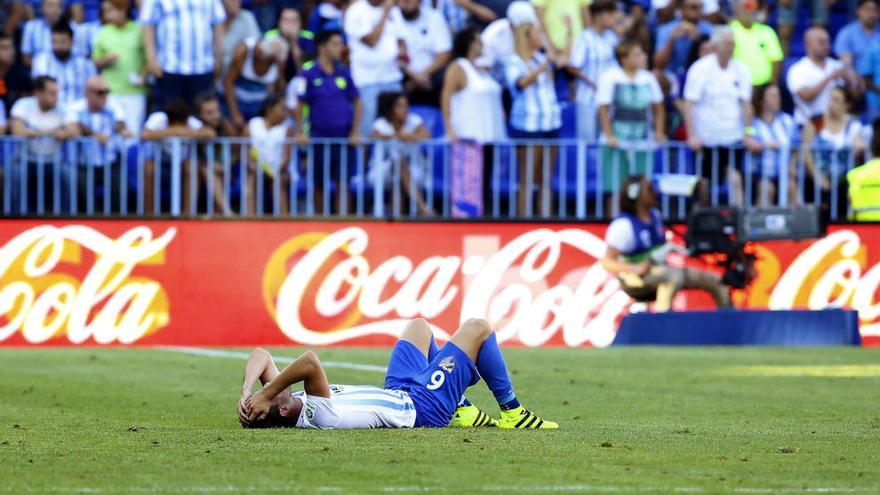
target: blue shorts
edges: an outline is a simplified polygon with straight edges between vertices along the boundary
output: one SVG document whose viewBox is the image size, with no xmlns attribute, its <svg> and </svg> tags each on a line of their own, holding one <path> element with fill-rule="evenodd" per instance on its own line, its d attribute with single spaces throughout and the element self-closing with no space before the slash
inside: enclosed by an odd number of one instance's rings
<svg viewBox="0 0 880 495">
<path fill-rule="evenodd" d="M 450 342 L 446 343 L 429 363 L 425 355 L 411 342 L 399 340 L 392 351 L 384 386 L 386 389 L 406 391 L 412 399 L 417 413 L 414 427 L 444 427 L 448 425 L 459 403 L 467 388 L 478 382 L 480 378 L 474 363 L 466 353 Z"/>
</svg>

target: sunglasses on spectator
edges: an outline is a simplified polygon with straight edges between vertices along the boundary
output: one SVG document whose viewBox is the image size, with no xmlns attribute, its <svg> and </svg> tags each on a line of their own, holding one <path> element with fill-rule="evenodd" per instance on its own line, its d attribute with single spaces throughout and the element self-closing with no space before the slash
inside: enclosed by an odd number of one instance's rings
<svg viewBox="0 0 880 495">
<path fill-rule="evenodd" d="M 91 89 L 90 91 L 99 96 L 106 96 L 110 93 L 110 89 Z"/>
</svg>

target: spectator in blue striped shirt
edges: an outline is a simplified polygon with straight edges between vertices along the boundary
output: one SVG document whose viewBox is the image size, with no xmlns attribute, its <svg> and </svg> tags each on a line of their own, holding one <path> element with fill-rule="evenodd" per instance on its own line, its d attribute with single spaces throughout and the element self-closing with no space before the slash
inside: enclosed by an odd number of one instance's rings
<svg viewBox="0 0 880 495">
<path fill-rule="evenodd" d="M 752 172 L 759 174 L 760 184 L 756 204 L 763 206 L 775 204 L 777 200 L 777 182 L 781 174 L 787 174 L 789 169 L 788 164 L 794 165 L 797 160 L 797 154 L 792 155 L 793 144 L 796 139 L 797 127 L 792 116 L 781 109 L 781 91 L 777 85 L 772 84 L 764 86 L 756 87 L 753 93 L 753 103 L 755 115 L 753 123 L 755 138 L 762 146 L 762 150 L 757 161 L 757 170 Z M 796 200 L 795 181 L 789 180 L 789 199 L 793 204 Z"/>
<path fill-rule="evenodd" d="M 619 38 L 612 28 L 616 22 L 617 8 L 613 1 L 600 0 L 590 5 L 591 25 L 587 26 L 574 41 L 566 70 L 571 75 L 577 79 L 577 137 L 594 143 L 598 138 L 598 105 L 596 101 L 596 91 L 599 78 L 604 71 L 618 65 L 614 53 L 614 47 L 619 43 Z"/>
<path fill-rule="evenodd" d="M 42 17 L 29 20 L 25 23 L 22 31 L 21 48 L 22 60 L 26 66 L 30 66 L 33 58 L 41 52 L 48 52 L 52 50 L 52 27 L 62 20 L 64 8 L 61 0 L 44 0 L 41 6 Z"/>
<path fill-rule="evenodd" d="M 92 61 L 80 55 L 72 54 L 73 32 L 67 22 L 58 22 L 52 29 L 52 51 L 39 53 L 33 60 L 32 77 L 49 76 L 56 80 L 59 86 L 59 105 L 63 106 L 84 96 L 85 81 L 91 76 L 95 75 L 97 71 Z"/>
<path fill-rule="evenodd" d="M 219 76 L 222 63 L 225 10 L 220 0 L 187 0 L 186 5 L 190 8 L 181 8 L 179 0 L 142 0 L 138 21 L 142 24 L 148 72 L 158 79 L 159 96 L 157 105 L 179 98 L 191 102 L 201 93 L 211 90 L 214 78 Z"/>
<path fill-rule="evenodd" d="M 126 129 L 122 110 L 111 106 L 107 101 L 110 90 L 108 83 L 100 76 L 95 75 L 87 79 L 85 97 L 70 104 L 65 110 L 64 121 L 70 135 L 90 137 L 94 140 L 84 141 L 78 148 L 79 163 L 76 168 L 78 196 L 78 210 L 88 211 L 90 188 L 93 194 L 93 199 L 98 199 L 98 191 L 102 192 L 100 206 L 94 205 L 96 209 L 109 212 L 114 201 L 118 204 L 120 143 L 119 138 L 128 138 L 133 135 Z"/>
<path fill-rule="evenodd" d="M 40 53 L 46 51 L 51 51 L 51 45 L 52 27 L 62 20 L 69 24 L 74 33 L 74 45 L 73 50 L 76 55 L 90 56 L 92 43 L 100 27 L 100 21 L 89 22 L 80 24 L 71 22 L 69 16 L 65 14 L 65 8 L 61 0 L 48 0 L 39 5 L 41 17 L 29 20 L 24 24 L 22 32 L 21 47 L 24 63 L 29 66 L 33 58 Z"/>
<path fill-rule="evenodd" d="M 539 50 L 543 45 L 538 24 L 524 24 L 516 27 L 514 32 L 516 53 L 505 60 L 505 80 L 513 99 L 509 125 L 511 138 L 526 140 L 553 140 L 558 138 L 561 125 L 561 114 L 554 83 L 553 63 Z M 531 189 L 534 183 L 541 188 L 542 215 L 547 217 L 552 209 L 548 188 L 543 188 L 545 173 L 549 179 L 555 164 L 557 151 L 555 146 L 535 146 L 529 161 L 527 146 L 520 146 L 517 151 L 520 173 L 520 184 L 518 200 L 519 216 L 529 216 L 533 213 L 528 206 L 532 199 Z M 547 161 L 551 168 L 545 171 L 545 150 L 550 153 Z"/>
</svg>

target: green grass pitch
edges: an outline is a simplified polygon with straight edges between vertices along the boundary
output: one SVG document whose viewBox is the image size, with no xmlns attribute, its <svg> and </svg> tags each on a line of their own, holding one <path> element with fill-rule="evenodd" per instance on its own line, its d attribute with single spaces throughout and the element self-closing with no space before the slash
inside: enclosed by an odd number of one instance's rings
<svg viewBox="0 0 880 495">
<path fill-rule="evenodd" d="M 350 431 L 242 430 L 234 417 L 243 364 L 241 359 L 187 355 L 159 349 L 0 349 L 0 493 L 98 494 L 371 493 L 528 494 L 553 493 L 683 493 L 687 494 L 880 493 L 880 349 L 616 348 L 601 350 L 569 349 L 505 349 L 519 398 L 528 408 L 561 424 L 559 431 L 519 431 L 438 429 Z M 321 359 L 376 365 L 386 365 L 388 349 L 318 349 Z M 382 384 L 382 373 L 335 368 L 327 369 L 332 383 Z M 476 404 L 497 415 L 497 407 L 481 383 L 469 395 Z M 271 349 L 277 356 L 296 357 L 300 348 Z"/>
</svg>

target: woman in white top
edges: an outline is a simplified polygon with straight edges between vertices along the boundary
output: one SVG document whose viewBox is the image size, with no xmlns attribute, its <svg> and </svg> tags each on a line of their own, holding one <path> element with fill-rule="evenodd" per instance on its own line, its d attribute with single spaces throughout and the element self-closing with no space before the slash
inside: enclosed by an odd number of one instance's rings
<svg viewBox="0 0 880 495">
<path fill-rule="evenodd" d="M 539 188 L 542 216 L 547 217 L 552 209 L 549 187 L 544 187 L 544 173 L 552 176 L 558 150 L 556 146 L 547 146 L 540 141 L 557 140 L 561 126 L 561 112 L 556 93 L 552 60 L 539 51 L 543 46 L 538 25 L 527 23 L 515 27 L 514 34 L 516 52 L 504 61 L 505 80 L 513 98 L 513 103 L 510 116 L 510 132 L 512 138 L 525 141 L 525 145 L 516 147 L 519 171 L 518 213 L 521 217 L 532 214 L 527 205 L 533 199 L 532 188 Z M 545 152 L 549 155 L 546 159 L 550 169 L 545 171 Z"/>
<path fill-rule="evenodd" d="M 280 213 L 285 216 L 288 211 L 288 194 L 291 175 L 289 164 L 291 159 L 291 147 L 286 143 L 294 137 L 294 129 L 288 124 L 286 102 L 283 96 L 275 94 L 267 98 L 259 116 L 250 120 L 245 134 L 249 139 L 250 148 L 249 157 L 248 197 L 249 197 L 248 213 L 256 212 L 256 191 L 255 185 L 256 167 L 261 167 L 263 174 L 263 192 L 264 204 L 266 199 L 272 199 L 276 188 L 279 192 Z M 276 180 L 281 182 L 276 187 Z M 274 209 L 269 205 L 269 212 Z"/>
<path fill-rule="evenodd" d="M 482 53 L 483 46 L 478 29 L 470 28 L 457 33 L 453 39 L 452 62 L 447 69 L 441 94 L 441 108 L 445 125 L 446 136 L 450 141 L 463 140 L 474 141 L 483 145 L 483 204 L 491 204 L 491 178 L 493 145 L 506 138 L 503 107 L 501 98 L 502 88 L 488 72 L 477 67 L 475 63 Z"/>
<path fill-rule="evenodd" d="M 848 194 L 846 182 L 846 173 L 854 164 L 862 163 L 865 148 L 862 123 L 850 113 L 853 103 L 852 96 L 845 88 L 837 86 L 832 90 L 828 107 L 821 120 L 821 129 L 817 131 L 816 124 L 809 120 L 804 123 L 802 131 L 802 149 L 806 175 L 801 193 L 806 203 L 821 201 L 822 217 L 828 221 L 833 210 L 838 218 L 846 214 Z M 797 171 L 793 179 L 799 186 L 802 171 Z M 830 204 L 833 200 L 835 207 Z"/>
<path fill-rule="evenodd" d="M 421 191 L 426 176 L 425 163 L 420 151 L 418 143 L 431 137 L 420 116 L 409 112 L 409 104 L 407 96 L 401 92 L 380 93 L 378 104 L 379 117 L 371 126 L 370 139 L 390 141 L 376 146 L 382 152 L 381 156 L 376 156 L 367 178 L 368 186 L 379 180 L 390 183 L 394 175 L 394 162 L 399 163 L 400 177 L 399 187 L 404 196 L 408 196 L 412 190 L 411 201 L 415 201 L 420 214 L 427 216 L 432 214 L 431 209 L 426 204 Z M 389 199 L 394 196 L 389 194 Z"/>
<path fill-rule="evenodd" d="M 777 184 L 780 174 L 786 173 L 797 162 L 797 155 L 792 153 L 796 130 L 796 125 L 791 115 L 781 111 L 781 91 L 776 84 L 756 87 L 753 92 L 753 103 L 755 114 L 753 125 L 755 138 L 762 146 L 762 150 L 754 162 L 752 173 L 759 175 L 760 181 L 755 204 L 762 206 L 773 205 L 777 200 Z M 789 180 L 789 201 L 794 202 L 796 191 L 794 182 Z"/>
<path fill-rule="evenodd" d="M 285 80 L 283 76 L 285 68 L 288 44 L 281 36 L 259 38 L 248 38 L 237 45 L 223 81 L 223 91 L 230 118 L 239 129 L 243 128 L 247 120 L 256 116 L 267 96 L 273 93 L 284 93 Z"/>
</svg>

